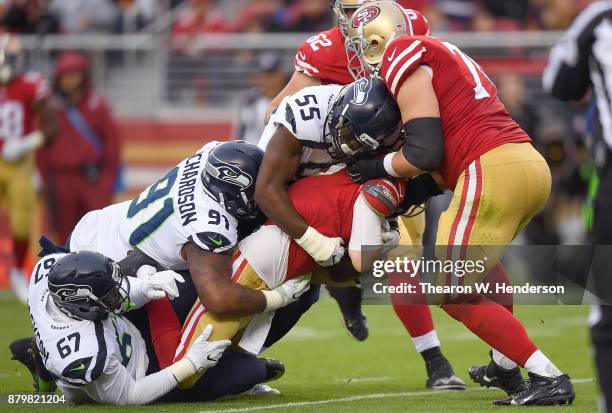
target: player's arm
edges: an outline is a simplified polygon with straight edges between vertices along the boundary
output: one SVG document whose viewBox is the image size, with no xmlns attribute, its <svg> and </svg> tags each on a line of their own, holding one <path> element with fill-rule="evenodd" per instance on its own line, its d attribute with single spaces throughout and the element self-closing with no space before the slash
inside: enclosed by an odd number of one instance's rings
<svg viewBox="0 0 612 413">
<path fill-rule="evenodd" d="M 18 161 L 24 157 L 29 153 L 39 148 L 47 141 L 53 138 L 57 133 L 57 123 L 50 108 L 47 98 L 41 98 L 34 104 L 33 109 L 38 126 L 40 128 L 18 139 L 13 139 L 5 141 L 2 150 L 2 157 L 6 160 L 10 162 Z"/>
<path fill-rule="evenodd" d="M 296 174 L 299 166 L 302 146 L 299 140 L 283 125 L 279 125 L 266 149 L 263 161 L 257 178 L 255 196 L 256 201 L 268 218 L 284 232 L 297 242 L 311 257 L 321 265 L 327 266 L 337 263 L 344 253 L 344 249 L 340 246 L 341 240 L 337 238 L 330 238 L 320 234 L 317 230 L 306 223 L 295 208 L 287 191 L 287 186 Z"/>
<path fill-rule="evenodd" d="M 96 377 L 91 377 L 92 381 L 84 386 L 89 387 L 87 392 L 96 402 L 104 404 L 121 405 L 141 405 L 150 403 L 160 398 L 178 386 L 178 384 L 195 374 L 216 365 L 226 348 L 232 343 L 228 340 L 215 341 L 209 342 L 208 339 L 212 331 L 212 326 L 208 325 L 181 360 L 160 371 L 135 380 L 116 357 L 110 357 L 102 373 Z"/>
<path fill-rule="evenodd" d="M 397 93 L 397 101 L 401 111 L 403 124 L 404 144 L 400 150 L 382 157 L 358 161 L 349 167 L 350 173 L 354 180 L 361 182 L 380 177 L 413 177 L 428 172 L 436 171 L 442 163 L 444 152 L 443 136 L 439 105 L 433 86 L 431 74 L 424 66 L 407 76 Z"/>
<path fill-rule="evenodd" d="M 191 276 L 201 302 L 208 310 L 217 315 L 248 315 L 266 311 L 271 311 L 283 307 L 296 299 L 308 289 L 308 282 L 304 283 L 300 280 L 291 280 L 270 291 L 259 291 L 234 283 L 231 279 L 232 268 L 231 255 L 207 251 L 190 242 L 182 248 L 182 255 L 188 263 Z"/>
<path fill-rule="evenodd" d="M 582 100 L 591 88 L 589 62 L 595 37 L 593 31 L 595 26 L 594 22 L 601 19 L 602 13 L 595 13 L 591 12 L 595 6 L 590 6 L 574 22 L 567 32 L 557 45 L 551 50 L 547 66 L 544 71 L 543 80 L 544 91 L 563 101 Z"/>
<path fill-rule="evenodd" d="M 271 115 L 285 97 L 292 95 L 305 88 L 311 86 L 316 86 L 321 85 L 321 81 L 317 78 L 308 75 L 302 72 L 296 70 L 288 83 L 282 91 L 272 100 L 267 109 L 264 122 L 267 124 Z"/>
</svg>

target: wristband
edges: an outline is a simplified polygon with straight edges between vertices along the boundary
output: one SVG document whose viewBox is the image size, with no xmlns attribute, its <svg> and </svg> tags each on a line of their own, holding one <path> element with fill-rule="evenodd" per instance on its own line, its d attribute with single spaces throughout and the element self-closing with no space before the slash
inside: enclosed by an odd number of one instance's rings
<svg viewBox="0 0 612 413">
<path fill-rule="evenodd" d="M 183 357 L 182 359 L 168 367 L 176 379 L 177 383 L 180 383 L 192 376 L 196 373 L 196 369 L 193 363 L 187 358 Z"/>
<path fill-rule="evenodd" d="M 387 154 L 384 158 L 384 168 L 387 173 L 388 174 L 392 177 L 398 178 L 402 176 L 396 172 L 393 167 L 393 159 L 395 155 L 395 152 Z"/>
<path fill-rule="evenodd" d="M 265 312 L 271 311 L 283 307 L 284 302 L 281 296 L 277 291 L 269 290 L 261 290 L 265 297 L 266 301 L 266 307 L 264 311 Z"/>
</svg>

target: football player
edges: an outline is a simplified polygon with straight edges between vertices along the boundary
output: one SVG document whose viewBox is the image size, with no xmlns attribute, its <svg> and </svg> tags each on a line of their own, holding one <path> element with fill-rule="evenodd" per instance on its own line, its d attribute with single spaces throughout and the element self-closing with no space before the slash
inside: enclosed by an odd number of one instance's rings
<svg viewBox="0 0 612 413">
<path fill-rule="evenodd" d="M 355 80 L 370 75 L 361 66 L 354 53 L 347 51 L 345 44 L 349 22 L 355 10 L 366 2 L 366 0 L 331 0 L 330 2 L 338 21 L 337 25 L 306 40 L 299 48 L 294 59 L 295 71 L 289 83 L 270 104 L 266 118 L 266 124 L 271 114 L 281 103 L 284 98 L 296 93 L 309 86 L 336 84 L 345 85 Z M 424 358 L 428 373 L 427 387 L 446 389 L 461 389 L 465 388 L 459 380 L 452 379 L 452 368 L 439 349 L 440 345 L 429 308 L 424 305 L 394 305 L 394 310 L 413 339 L 416 349 Z M 368 332 L 367 321 L 361 309 L 361 290 L 356 287 L 348 288 L 328 287 L 329 292 L 338 302 L 341 309 L 343 321 L 348 331 L 359 340 L 366 339 Z M 400 229 L 403 244 L 421 244 L 425 223 L 425 215 L 421 214 L 411 218 L 402 217 Z M 419 11 L 402 8 L 398 5 L 406 16 L 406 24 L 410 32 L 416 35 L 430 35 L 427 19 Z"/>
<path fill-rule="evenodd" d="M 342 281 L 358 277 L 361 270 L 367 271 L 383 244 L 383 231 L 388 230 L 386 217 L 394 213 L 397 207 L 404 199 L 406 184 L 405 180 L 387 179 L 373 180 L 364 185 L 355 184 L 346 172 L 345 164 L 332 166 L 319 174 L 299 180 L 290 186 L 288 194 L 293 205 L 310 227 L 329 236 L 338 236 L 347 245 L 349 258 L 342 261 L 341 277 L 330 277 L 316 272 L 319 265 L 300 245 L 271 221 L 241 241 L 233 262 L 233 279 L 246 279 L 253 288 L 267 288 L 277 286 L 291 279 L 313 273 L 311 283 Z M 241 330 L 238 346 L 253 354 L 258 354 L 271 344 L 267 339 L 272 321 L 272 314 L 262 314 L 240 320 L 221 318 L 207 312 L 204 306 L 199 305 L 188 315 L 176 353 L 176 360 L 180 359 L 190 347 L 191 343 L 208 324 L 228 332 L 227 336 L 233 336 Z M 165 347 L 172 349 L 178 346 L 176 342 L 168 342 Z M 362 250 L 365 245 L 369 248 L 365 254 Z"/>
<path fill-rule="evenodd" d="M 286 185 L 293 180 L 317 173 L 320 169 L 347 159 L 360 157 L 395 146 L 401 130 L 399 109 L 381 80 L 376 78 L 364 78 L 344 87 L 336 85 L 308 87 L 291 96 L 286 96 L 271 118 L 258 145 L 266 150 L 257 183 L 256 196 L 257 202 L 269 218 L 309 253 L 319 263 L 328 264 L 336 262 L 344 252 L 339 240 L 326 237 L 307 225 L 294 208 L 287 193 Z M 466 386 L 454 373 L 451 365 L 442 353 L 429 309 L 426 305 L 403 306 L 397 305 L 395 309 L 413 337 L 414 344 L 425 360 L 428 377 L 427 387 L 439 389 L 462 389 Z M 345 322 L 350 330 L 357 324 L 351 320 L 362 316 L 360 308 L 356 316 L 346 310 Z M 400 234 L 392 230 L 385 234 L 385 239 L 392 239 Z M 349 118 L 345 115 L 349 107 L 352 114 Z M 361 294 L 359 290 L 356 300 L 360 304 Z"/>
<path fill-rule="evenodd" d="M 206 378 L 199 385 L 198 394 L 179 391 L 168 394 L 184 379 L 198 372 L 215 366 L 230 343 L 230 340 L 208 341 L 213 326 L 207 326 L 184 357 L 166 368 L 160 369 L 155 366 L 155 357 L 147 353 L 147 334 L 126 318 L 125 309 L 137 309 L 151 300 L 167 297 L 173 299 L 178 296 L 177 281 L 184 282 L 179 274 L 172 271 L 155 272 L 154 268 L 145 266 L 140 269 L 138 278 L 125 276 L 117 263 L 98 253 L 83 251 L 69 254 L 58 253 L 45 256 L 39 262 L 30 280 L 29 301 L 30 314 L 35 336 L 35 352 L 47 376 L 51 376 L 64 395 L 73 403 L 96 403 L 120 405 L 142 405 L 158 399 L 182 401 L 206 400 L 218 395 L 219 385 L 228 393 L 238 393 L 254 383 L 242 383 L 242 389 L 232 383 L 218 383 L 225 378 L 219 370 L 223 365 L 228 368 L 238 361 L 246 368 L 246 364 L 260 364 L 259 371 L 266 371 L 261 361 L 253 356 L 227 353 L 217 368 L 210 370 Z M 14 342 L 10 347 L 31 367 L 18 347 L 31 343 L 31 338 Z M 209 386 L 213 375 L 216 380 L 213 386 Z M 261 373 L 255 383 L 265 378 Z"/>
<path fill-rule="evenodd" d="M 35 190 L 33 180 L 34 165 L 33 152 L 54 136 L 57 130 L 57 125 L 48 104 L 49 88 L 44 78 L 37 72 L 23 72 L 24 58 L 19 40 L 10 34 L 1 34 L 0 39 L 0 198 L 7 205 L 13 246 L 13 263 L 10 273 L 11 284 L 18 297 L 25 303 L 28 285 L 24 270 L 24 264 L 28 248 L 32 217 L 36 203 Z"/>
<path fill-rule="evenodd" d="M 550 171 L 545 161 L 532 145 L 529 137 L 512 119 L 499 100 L 495 86 L 477 63 L 455 46 L 440 39 L 423 36 L 410 36 L 406 29 L 404 18 L 391 1 L 373 1 L 355 11 L 349 29 L 350 47 L 359 57 L 365 70 L 382 78 L 400 107 L 405 141 L 402 149 L 382 157 L 357 161 L 350 168 L 353 178 L 359 182 L 378 177 L 410 177 L 432 172 L 429 176 L 432 194 L 439 192 L 437 185 L 449 187 L 455 194 L 450 206 L 440 217 L 436 245 L 449 246 L 446 254 L 453 259 L 479 258 L 470 250 L 451 246 L 498 246 L 477 248 L 488 256 L 487 271 L 496 266 L 496 271 L 505 272 L 499 262 L 505 246 L 511 242 L 545 203 L 551 188 Z M 520 323 L 508 309 L 482 296 L 475 296 L 471 302 L 447 302 L 441 306 L 450 315 L 463 323 L 494 349 L 490 365 L 469 370 L 473 379 L 483 385 L 500 387 L 509 393 L 510 397 L 495 403 L 506 405 L 525 405 L 570 404 L 575 396 L 571 381 L 533 343 Z M 519 365 L 528 369 L 530 381 L 523 385 Z"/>
</svg>

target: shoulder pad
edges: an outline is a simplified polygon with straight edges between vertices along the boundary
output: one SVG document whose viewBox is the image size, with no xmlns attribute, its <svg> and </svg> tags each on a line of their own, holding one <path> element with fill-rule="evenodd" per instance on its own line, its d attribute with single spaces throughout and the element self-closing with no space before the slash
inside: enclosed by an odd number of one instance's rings
<svg viewBox="0 0 612 413">
<path fill-rule="evenodd" d="M 377 179 L 366 182 L 362 187 L 362 193 L 369 207 L 375 212 L 383 216 L 389 216 L 393 214 L 403 200 L 405 192 L 405 179 Z"/>
</svg>

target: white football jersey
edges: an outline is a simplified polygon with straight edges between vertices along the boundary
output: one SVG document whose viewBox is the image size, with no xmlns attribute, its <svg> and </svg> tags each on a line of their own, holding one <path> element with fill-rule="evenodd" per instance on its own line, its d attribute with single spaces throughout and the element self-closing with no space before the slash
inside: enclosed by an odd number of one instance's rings
<svg viewBox="0 0 612 413">
<path fill-rule="evenodd" d="M 179 165 L 133 200 L 113 205 L 103 209 L 90 212 L 81 219 L 71 236 L 70 243 L 70 251 L 93 250 L 117 261 L 124 258 L 130 249 L 136 247 L 167 269 L 178 270 L 187 269 L 187 262 L 180 256 L 183 245 L 190 241 L 204 249 L 216 253 L 231 253 L 237 242 L 237 220 L 229 214 L 211 197 L 204 190 L 201 174 L 204 169 L 208 155 L 221 142 L 211 142 L 203 147 L 197 153 L 182 161 Z"/>
<path fill-rule="evenodd" d="M 110 390 L 108 380 L 114 380 L 110 385 L 120 387 L 122 383 L 113 383 L 122 379 L 120 374 L 113 375 L 114 379 L 104 372 L 110 369 L 116 370 L 116 366 L 123 366 L 129 375 L 135 380 L 145 376 L 149 363 L 144 340 L 134 325 L 122 316 L 111 314 L 107 319 L 99 321 L 78 320 L 68 317 L 56 306 L 49 292 L 47 276 L 54 263 L 67 254 L 52 254 L 41 259 L 37 264 L 30 280 L 28 304 L 36 342 L 46 368 L 54 375 L 59 386 L 72 399 L 83 399 L 104 400 L 102 393 Z M 94 382 L 104 375 L 104 380 Z"/>
<path fill-rule="evenodd" d="M 258 146 L 265 151 L 267 146 L 280 124 L 291 132 L 302 143 L 302 151 L 299 168 L 296 177 L 300 178 L 314 175 L 322 169 L 340 162 L 333 160 L 327 151 L 331 145 L 324 138 L 326 131 L 325 122 L 329 111 L 336 98 L 344 86 L 338 85 L 326 85 L 322 86 L 314 86 L 305 88 L 293 95 L 285 97 L 268 122 Z"/>
</svg>

